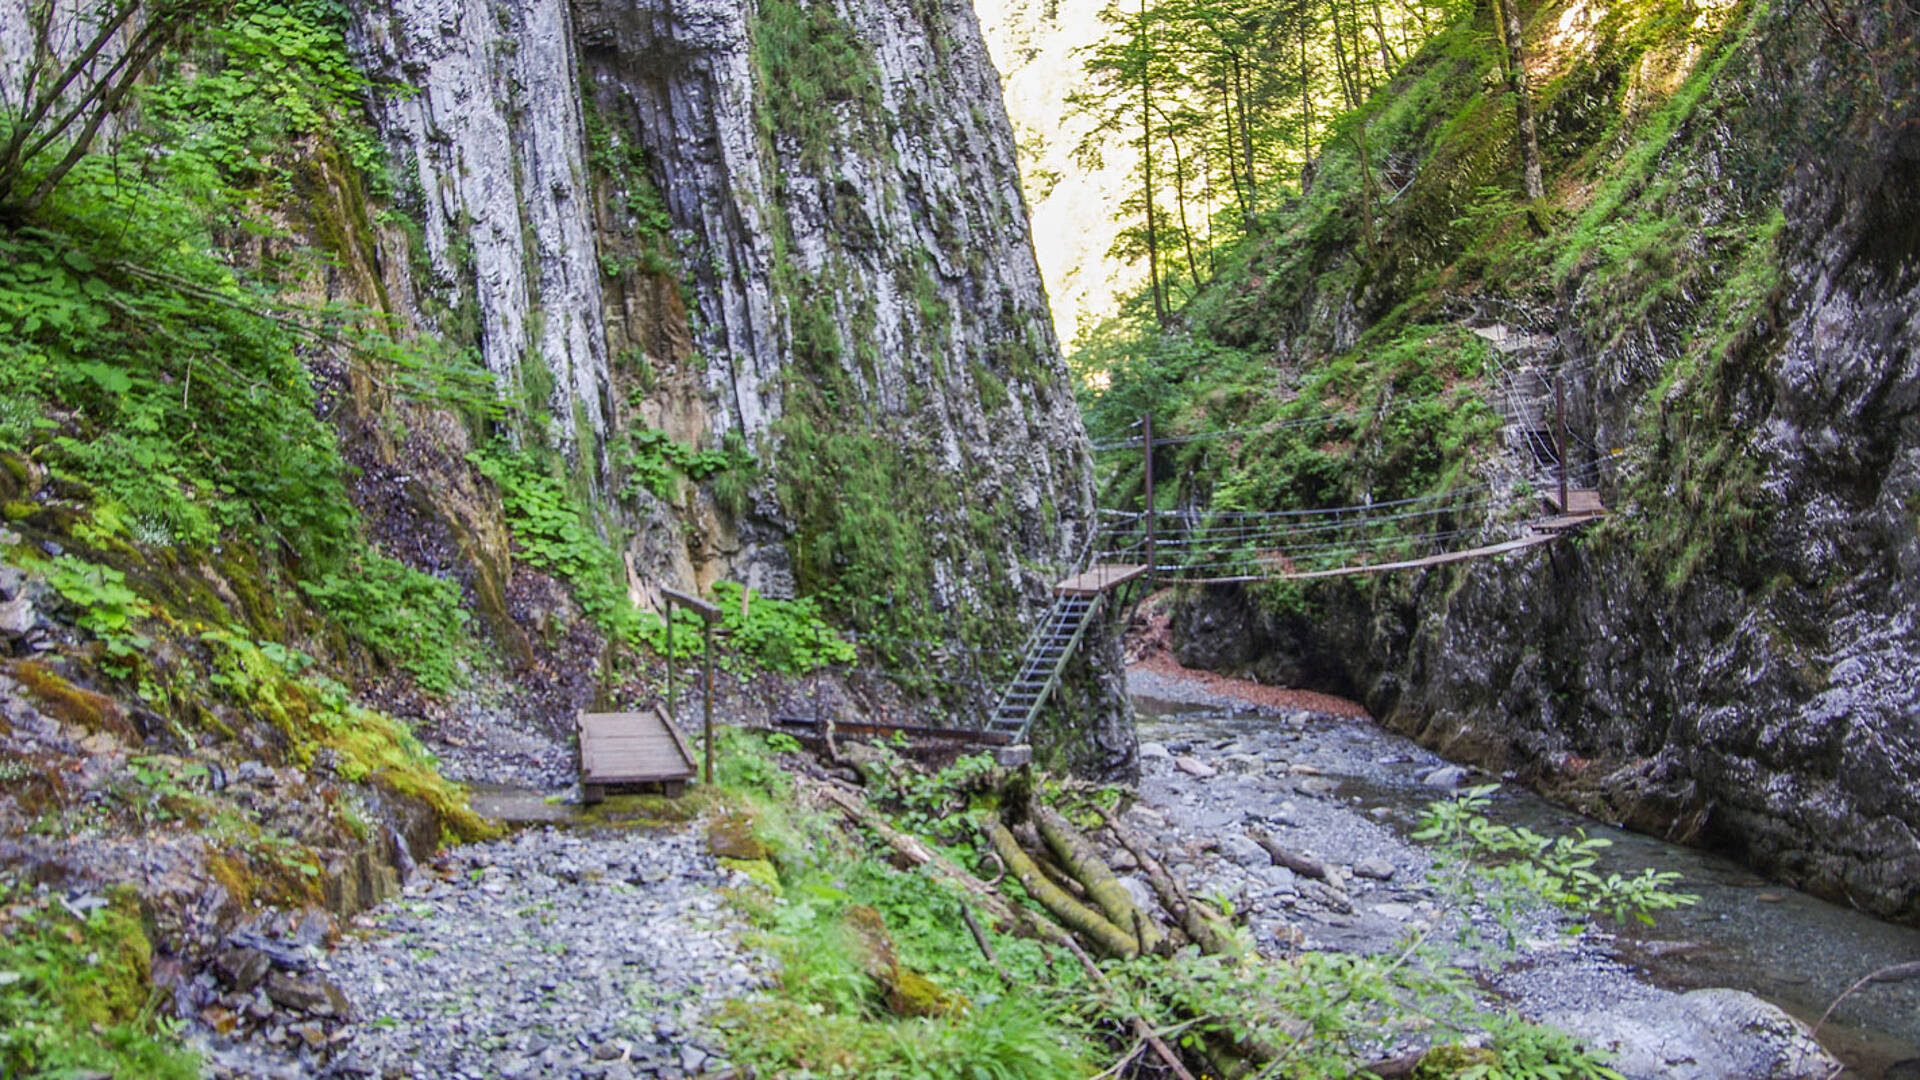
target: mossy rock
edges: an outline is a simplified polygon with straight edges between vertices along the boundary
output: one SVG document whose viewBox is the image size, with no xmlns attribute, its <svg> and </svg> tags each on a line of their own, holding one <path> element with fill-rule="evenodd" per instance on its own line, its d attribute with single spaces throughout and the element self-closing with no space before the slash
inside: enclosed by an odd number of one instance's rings
<svg viewBox="0 0 1920 1080">
<path fill-rule="evenodd" d="M 876 908 L 864 905 L 852 905 L 845 910 L 843 917 L 854 933 L 862 951 L 862 968 L 874 981 L 889 1012 L 900 1017 L 929 1017 L 953 1015 L 968 1011 L 971 1005 L 963 995 L 945 988 L 899 962 L 883 917 Z"/>
<path fill-rule="evenodd" d="M 886 986 L 886 1003 L 889 1011 L 900 1017 L 933 1017 L 963 1014 L 970 1009 L 970 1004 L 963 994 L 942 987 L 917 972 L 903 966 L 895 966 L 892 979 Z"/>
<path fill-rule="evenodd" d="M 59 720 L 93 733 L 107 733 L 130 742 L 136 741 L 136 736 L 119 705 L 109 697 L 73 684 L 40 662 L 24 661 L 12 666 L 10 673 L 37 701 L 42 711 Z"/>
<path fill-rule="evenodd" d="M 1423 1056 L 1413 1072 L 1413 1080 L 1448 1080 L 1475 1068 L 1487 1068 L 1499 1065 L 1499 1056 L 1493 1051 L 1483 1048 L 1449 1045 L 1432 1048 Z"/>
<path fill-rule="evenodd" d="M 733 813 L 709 823 L 707 836 L 709 849 L 717 858 L 745 861 L 768 861 L 772 855 L 769 849 L 753 833 L 753 819 L 745 814 Z"/>
<path fill-rule="evenodd" d="M 722 857 L 718 860 L 722 866 L 743 873 L 758 884 L 764 887 L 777 897 L 783 893 L 777 869 L 769 859 L 747 859 Z"/>
</svg>

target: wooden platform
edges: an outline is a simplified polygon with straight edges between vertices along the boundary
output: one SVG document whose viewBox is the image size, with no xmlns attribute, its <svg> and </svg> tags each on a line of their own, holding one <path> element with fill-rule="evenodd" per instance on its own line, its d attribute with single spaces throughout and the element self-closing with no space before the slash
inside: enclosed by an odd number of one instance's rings
<svg viewBox="0 0 1920 1080">
<path fill-rule="evenodd" d="M 1083 596 L 1096 595 L 1118 587 L 1145 575 L 1149 569 L 1146 565 L 1128 564 L 1098 564 L 1080 574 L 1062 581 L 1056 585 L 1055 590 L 1057 594 Z"/>
<path fill-rule="evenodd" d="M 1558 489 L 1550 486 L 1544 493 L 1544 500 L 1550 508 L 1562 514 L 1572 516 L 1593 516 L 1605 513 L 1606 509 L 1597 490 L 1572 488 L 1568 490 L 1567 506 L 1561 507 Z"/>
<path fill-rule="evenodd" d="M 581 782 L 588 799 L 610 787 L 649 784 L 663 784 L 672 795 L 696 774 L 694 759 L 686 740 L 661 711 L 654 710 L 636 713 L 579 713 L 578 718 Z"/>
</svg>

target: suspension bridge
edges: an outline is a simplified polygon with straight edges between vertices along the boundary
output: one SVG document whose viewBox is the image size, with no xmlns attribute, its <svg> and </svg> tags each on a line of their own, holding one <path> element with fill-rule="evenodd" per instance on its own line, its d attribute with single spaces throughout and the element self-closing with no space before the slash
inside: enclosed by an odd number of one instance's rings
<svg viewBox="0 0 1920 1080">
<path fill-rule="evenodd" d="M 1279 421 L 1259 427 L 1186 434 L 1155 442 L 1151 416 L 1142 417 L 1140 438 L 1095 445 L 1096 452 L 1137 450 L 1142 456 L 1142 510 L 1102 509 L 1094 542 L 1054 589 L 1054 602 L 1025 644 L 1016 674 L 1002 689 L 980 733 L 984 742 L 1024 743 L 1093 623 L 1120 590 L 1178 584 L 1214 585 L 1313 580 L 1411 570 L 1503 555 L 1552 542 L 1606 513 L 1597 487 L 1598 447 L 1582 464 L 1572 462 L 1564 385 L 1579 365 L 1508 364 L 1502 356 L 1536 345 L 1481 331 L 1493 344 L 1494 370 L 1487 378 L 1453 386 L 1440 393 Z M 1262 511 L 1157 508 L 1154 482 L 1156 448 L 1358 421 L 1382 422 L 1395 412 L 1438 402 L 1464 404 L 1477 398 L 1488 403 L 1503 421 L 1509 479 L 1401 499 L 1323 508 Z"/>
<path fill-rule="evenodd" d="M 952 666 L 936 675 L 836 664 L 841 674 L 894 681 L 910 689 L 964 688 L 995 703 L 973 728 L 935 728 L 873 723 L 842 728 L 1001 746 L 1025 743 L 1089 633 L 1105 612 L 1126 609 L 1130 597 L 1164 585 L 1230 585 L 1313 580 L 1414 570 L 1505 555 L 1555 541 L 1606 514 L 1597 483 L 1603 451 L 1569 431 L 1565 386 L 1585 362 L 1550 365 L 1519 362 L 1518 356 L 1545 351 L 1544 342 L 1496 328 L 1476 331 L 1492 343 L 1492 372 L 1434 393 L 1386 399 L 1372 406 L 1289 417 L 1256 427 L 1201 431 L 1155 440 L 1150 414 L 1136 424 L 1140 436 L 1092 446 L 1097 453 L 1139 452 L 1142 464 L 1142 509 L 1101 508 L 1090 540 L 1053 589 L 1051 605 L 1019 649 L 967 649 L 951 643 L 858 637 L 860 643 L 941 658 Z M 1500 478 L 1411 497 L 1336 506 L 1263 511 L 1198 507 L 1159 509 L 1154 476 L 1156 450 L 1204 441 L 1241 440 L 1348 424 L 1382 424 L 1403 412 L 1437 405 L 1463 408 L 1476 401 L 1490 407 L 1502 421 L 1505 452 L 1486 472 Z M 803 733 L 830 727 L 817 708 L 815 717 L 786 717 L 780 722 Z M 1016 670 L 1009 682 L 993 684 L 979 671 L 982 658 Z M 692 754 L 682 744 L 680 769 L 691 773 Z"/>
</svg>

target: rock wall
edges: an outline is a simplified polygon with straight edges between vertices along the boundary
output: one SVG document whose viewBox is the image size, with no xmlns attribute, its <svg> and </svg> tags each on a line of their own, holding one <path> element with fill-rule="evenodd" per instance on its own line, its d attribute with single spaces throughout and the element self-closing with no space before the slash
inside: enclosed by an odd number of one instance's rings
<svg viewBox="0 0 1920 1080">
<path fill-rule="evenodd" d="M 596 494 L 608 532 L 624 539 L 641 602 L 660 584 L 699 588 L 728 577 L 775 596 L 832 593 L 845 620 L 883 635 L 1014 648 L 1046 601 L 1051 580 L 1086 546 L 1093 521 L 1090 459 L 1032 251 L 1013 143 L 995 74 L 970 6 L 950 0 L 692 0 L 401 0 L 360 13 L 356 43 L 377 83 L 413 89 L 380 94 L 375 117 L 398 162 L 396 203 L 418 217 L 426 271 L 409 283 L 422 324 L 447 334 L 473 333 L 486 364 L 514 400 L 543 396 L 550 428 Z M 673 499 L 623 482 L 621 450 L 642 429 L 702 450 L 736 447 L 754 458 L 750 491 L 727 498 L 697 481 Z M 994 677 L 958 652 L 931 658 L 979 681 L 960 704 L 984 705 Z M 1097 720 L 1123 738 L 1124 704 Z"/>
<path fill-rule="evenodd" d="M 1537 322 L 1565 356 L 1596 358 L 1573 390 L 1575 430 L 1597 446 L 1628 449 L 1601 462 L 1611 519 L 1584 537 L 1522 555 L 1379 580 L 1326 583 L 1283 612 L 1232 589 L 1192 597 L 1174 624 L 1182 661 L 1356 695 L 1384 722 L 1452 755 L 1523 775 L 1587 811 L 1646 830 L 1729 849 L 1782 878 L 1892 918 L 1920 920 L 1920 445 L 1920 241 L 1916 232 L 1920 137 L 1893 97 L 1870 98 L 1893 67 L 1848 75 L 1870 97 L 1853 109 L 1827 89 L 1862 56 L 1785 14 L 1743 45 L 1708 107 L 1677 138 L 1672 154 L 1692 156 L 1665 209 L 1708 230 L 1785 211 L 1764 272 L 1773 285 L 1716 353 L 1718 367 L 1682 367 L 1688 343 L 1718 333 L 1716 299 L 1733 288 L 1731 267 L 1691 281 L 1626 327 L 1617 318 L 1622 299 L 1578 274 Z M 1778 145 L 1788 149 L 1777 183 L 1754 183 L 1746 165 L 1772 157 Z M 1856 31 L 1897 42 L 1906 29 L 1867 18 Z"/>
</svg>

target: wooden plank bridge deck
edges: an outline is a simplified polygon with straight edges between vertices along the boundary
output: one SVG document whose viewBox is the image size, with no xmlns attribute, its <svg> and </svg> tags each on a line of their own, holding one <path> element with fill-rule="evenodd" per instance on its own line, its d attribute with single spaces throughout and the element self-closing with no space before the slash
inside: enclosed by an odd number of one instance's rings
<svg viewBox="0 0 1920 1080">
<path fill-rule="evenodd" d="M 631 713 L 579 713 L 578 718 L 581 782 L 585 796 L 592 802 L 609 787 L 654 784 L 663 785 L 669 794 L 676 794 L 696 772 L 692 753 L 682 734 L 660 710 Z"/>
<path fill-rule="evenodd" d="M 1055 587 L 1056 594 L 1071 596 L 1087 596 L 1096 595 L 1119 587 L 1143 576 L 1148 572 L 1149 566 L 1137 564 L 1095 564 L 1084 572 L 1059 582 Z"/>
<path fill-rule="evenodd" d="M 1561 507 L 1559 493 L 1556 489 L 1550 488 L 1543 493 L 1547 505 L 1564 515 L 1571 517 L 1590 517 L 1604 514 L 1606 509 L 1597 489 L 1571 488 L 1567 493 L 1567 506 Z"/>
</svg>

